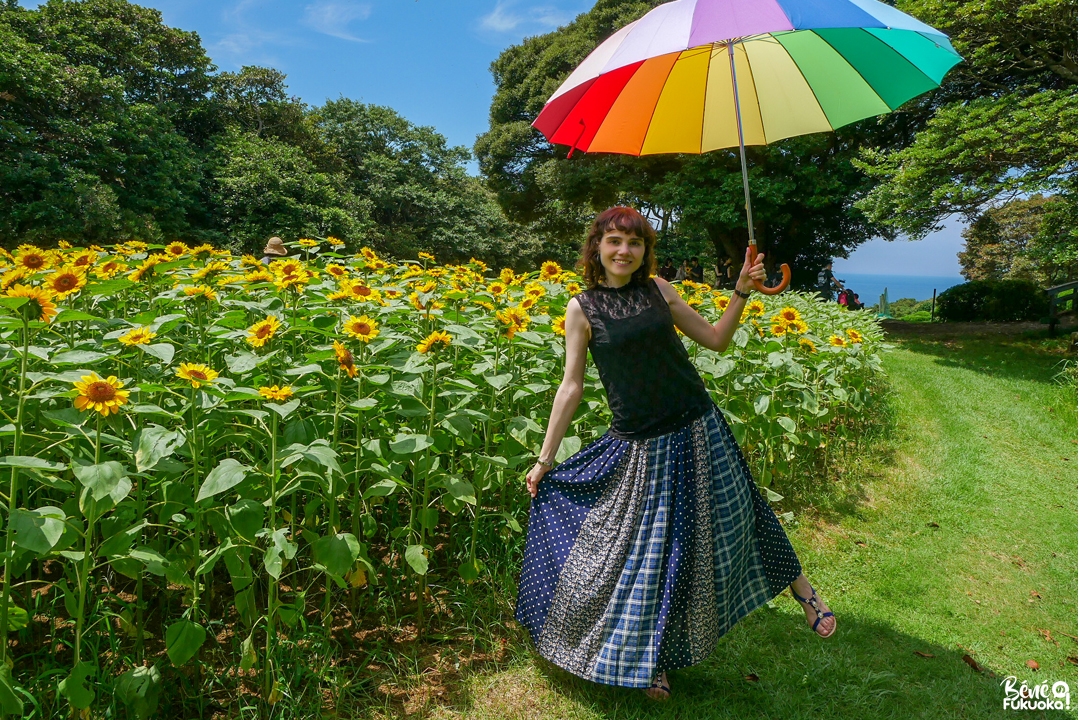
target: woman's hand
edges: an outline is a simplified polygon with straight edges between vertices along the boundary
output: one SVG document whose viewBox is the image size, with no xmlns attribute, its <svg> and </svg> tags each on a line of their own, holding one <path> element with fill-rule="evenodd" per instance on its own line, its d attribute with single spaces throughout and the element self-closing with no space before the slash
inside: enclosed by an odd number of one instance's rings
<svg viewBox="0 0 1080 720">
<path fill-rule="evenodd" d="M 742 292 L 747 293 L 754 289 L 754 280 L 764 281 L 766 277 L 766 273 L 763 265 L 764 257 L 764 253 L 758 253 L 757 258 L 752 258 L 750 248 L 747 247 L 743 266 L 736 284 L 736 289 Z"/>
<path fill-rule="evenodd" d="M 536 497 L 538 490 L 538 486 L 543 477 L 551 468 L 541 463 L 536 463 L 526 476 L 526 483 L 529 494 L 532 498 Z"/>
</svg>

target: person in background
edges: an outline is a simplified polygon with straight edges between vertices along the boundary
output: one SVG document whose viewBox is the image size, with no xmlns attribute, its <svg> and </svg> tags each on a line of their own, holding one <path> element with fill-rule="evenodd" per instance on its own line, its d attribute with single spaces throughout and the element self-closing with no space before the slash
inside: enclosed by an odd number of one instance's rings
<svg viewBox="0 0 1080 720">
<path fill-rule="evenodd" d="M 274 260 L 279 257 L 288 256 L 288 249 L 285 247 L 281 238 L 274 236 L 269 239 L 264 250 L 264 256 L 262 260 L 263 265 L 268 265 Z"/>
<path fill-rule="evenodd" d="M 677 282 L 681 282 L 689 278 L 689 264 L 687 260 L 683 260 L 678 268 L 674 279 Z"/>
<path fill-rule="evenodd" d="M 825 265 L 819 274 L 817 280 L 818 291 L 823 300 L 832 301 L 834 298 L 834 287 L 840 291 L 844 290 L 842 283 L 834 276 L 832 270 L 833 264 L 830 259 Z"/>
<path fill-rule="evenodd" d="M 677 271 L 673 264 L 672 260 L 669 256 L 664 262 L 664 264 L 658 269 L 657 274 L 661 278 L 670 282 L 675 280 Z"/>
<path fill-rule="evenodd" d="M 865 306 L 859 299 L 859 295 L 855 293 L 852 293 L 852 303 L 851 305 L 852 309 L 860 310 L 865 308 Z"/>
<path fill-rule="evenodd" d="M 698 256 L 691 258 L 691 264 L 688 273 L 688 278 L 693 281 L 699 283 L 703 283 L 704 277 L 704 271 L 703 266 L 700 264 Z"/>
<path fill-rule="evenodd" d="M 725 256 L 720 264 L 717 265 L 716 272 L 716 280 L 715 289 L 729 289 L 733 288 L 736 274 L 736 270 L 730 256 Z"/>
</svg>

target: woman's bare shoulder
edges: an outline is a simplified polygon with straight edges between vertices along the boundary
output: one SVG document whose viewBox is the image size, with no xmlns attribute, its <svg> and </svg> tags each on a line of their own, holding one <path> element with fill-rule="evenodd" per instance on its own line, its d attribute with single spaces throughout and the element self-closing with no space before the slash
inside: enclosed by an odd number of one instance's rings
<svg viewBox="0 0 1080 720">
<path fill-rule="evenodd" d="M 668 281 L 656 275 L 653 279 L 664 297 L 669 304 L 679 297 L 678 293 Z"/>
</svg>

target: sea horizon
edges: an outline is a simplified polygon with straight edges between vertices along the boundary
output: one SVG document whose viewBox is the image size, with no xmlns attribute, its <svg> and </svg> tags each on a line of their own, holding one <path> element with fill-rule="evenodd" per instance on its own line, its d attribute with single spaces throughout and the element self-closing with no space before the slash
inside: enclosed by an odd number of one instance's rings
<svg viewBox="0 0 1080 720">
<path fill-rule="evenodd" d="M 935 289 L 938 295 L 947 288 L 966 282 L 961 275 L 941 276 L 900 275 L 851 273 L 834 272 L 843 285 L 858 294 L 861 302 L 868 306 L 877 304 L 883 291 L 887 288 L 889 302 L 904 298 L 911 298 L 917 301 L 932 299 Z"/>
</svg>

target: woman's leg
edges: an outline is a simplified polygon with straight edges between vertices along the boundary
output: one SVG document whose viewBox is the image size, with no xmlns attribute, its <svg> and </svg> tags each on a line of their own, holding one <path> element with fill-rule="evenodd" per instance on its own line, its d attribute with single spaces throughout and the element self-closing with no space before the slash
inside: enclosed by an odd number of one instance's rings
<svg viewBox="0 0 1080 720">
<path fill-rule="evenodd" d="M 815 593 L 808 580 L 804 574 L 800 574 L 791 585 L 793 596 L 798 595 L 795 599 L 802 605 L 806 615 L 808 625 L 812 627 L 820 615 L 821 619 L 817 624 L 816 633 L 823 637 L 829 637 L 833 632 L 836 625 L 836 618 L 832 615 L 825 616 L 830 610 L 821 597 Z M 808 602 L 799 601 L 800 597 Z"/>
</svg>

